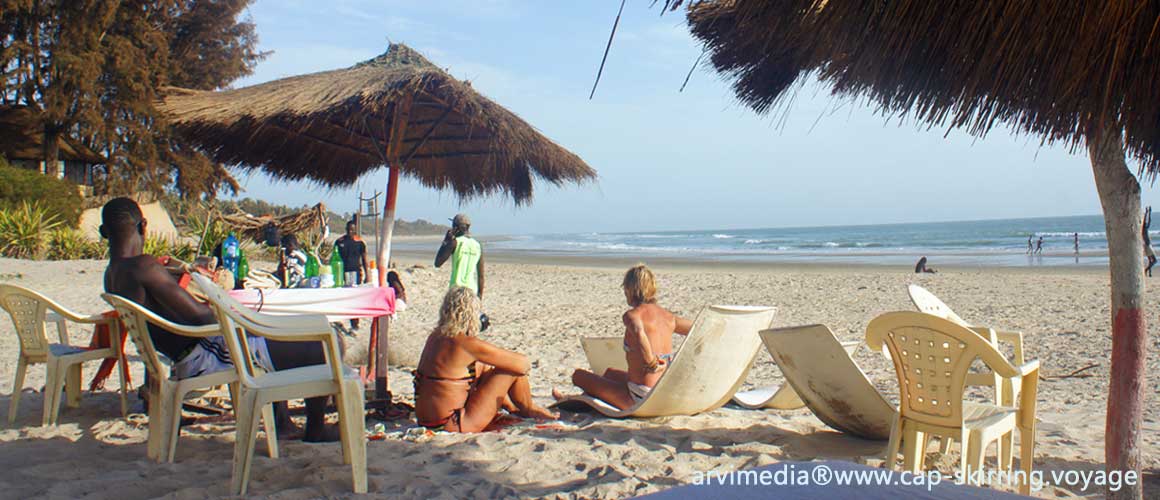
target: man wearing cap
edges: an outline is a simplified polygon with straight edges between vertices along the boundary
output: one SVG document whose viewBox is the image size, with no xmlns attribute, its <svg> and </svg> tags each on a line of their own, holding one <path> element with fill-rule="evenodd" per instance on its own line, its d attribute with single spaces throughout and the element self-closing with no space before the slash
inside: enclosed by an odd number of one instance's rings
<svg viewBox="0 0 1160 500">
<path fill-rule="evenodd" d="M 479 242 L 469 236 L 470 220 L 466 214 L 461 213 L 451 219 L 452 227 L 447 233 L 437 253 L 434 263 L 435 267 L 439 267 L 450 258 L 452 262 L 450 281 L 449 287 L 463 286 L 472 289 L 482 299 L 484 287 L 484 264 L 481 246 Z"/>
</svg>

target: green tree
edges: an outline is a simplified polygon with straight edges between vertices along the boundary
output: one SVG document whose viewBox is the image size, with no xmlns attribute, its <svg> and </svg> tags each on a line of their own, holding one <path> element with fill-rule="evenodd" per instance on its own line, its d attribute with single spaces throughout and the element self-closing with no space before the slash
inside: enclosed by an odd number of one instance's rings
<svg viewBox="0 0 1160 500">
<path fill-rule="evenodd" d="M 162 89 L 169 85 L 205 90 L 219 89 L 248 74 L 265 54 L 257 52 L 253 22 L 238 19 L 251 0 L 0 0 L 0 101 L 30 106 L 44 113 L 45 158 L 52 163 L 58 156 L 56 136 L 71 134 L 108 158 L 99 192 L 120 195 L 141 189 L 158 193 L 173 187 L 182 197 L 214 197 L 221 189 L 236 192 L 239 186 L 223 165 L 211 161 L 188 143 L 173 135 L 153 105 Z"/>
</svg>

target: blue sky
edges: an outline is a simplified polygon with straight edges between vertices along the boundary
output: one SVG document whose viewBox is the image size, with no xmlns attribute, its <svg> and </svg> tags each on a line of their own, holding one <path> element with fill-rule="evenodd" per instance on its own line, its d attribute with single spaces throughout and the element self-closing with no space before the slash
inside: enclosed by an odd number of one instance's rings
<svg viewBox="0 0 1160 500">
<path fill-rule="evenodd" d="M 1100 207 L 1086 153 L 1061 147 L 1040 147 L 1038 138 L 1018 137 L 998 128 L 985 139 L 885 119 L 864 103 L 836 100 L 821 86 L 805 85 L 786 109 L 761 117 L 736 102 L 726 82 L 708 69 L 698 68 L 683 93 L 677 91 L 701 49 L 685 29 L 681 13 L 665 13 L 643 1 L 628 2 L 595 99 L 587 99 L 619 1 L 567 2 L 493 0 L 258 0 L 247 13 L 257 25 L 260 49 L 274 51 L 239 87 L 299 74 L 346 67 L 384 52 L 389 42 L 404 42 L 502 105 L 508 107 L 552 139 L 580 156 L 600 174 L 597 184 L 556 188 L 538 184 L 534 204 L 516 209 L 509 199 L 493 198 L 460 204 L 458 198 L 405 181 L 400 185 L 399 217 L 442 221 L 460 211 L 471 213 L 476 233 L 505 234 L 810 226 L 1098 214 Z M 330 190 L 309 184 L 276 182 L 260 174 L 239 173 L 244 195 L 297 206 L 323 201 L 338 212 L 354 210 L 358 191 L 382 190 L 388 173 L 381 170 L 368 174 L 351 190 Z M 1145 185 L 1144 203 L 1160 203 L 1154 188 Z"/>
</svg>

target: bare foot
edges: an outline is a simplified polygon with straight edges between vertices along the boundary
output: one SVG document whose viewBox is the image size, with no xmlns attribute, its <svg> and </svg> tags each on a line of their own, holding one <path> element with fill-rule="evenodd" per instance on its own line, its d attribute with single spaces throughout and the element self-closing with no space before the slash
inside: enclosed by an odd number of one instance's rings
<svg viewBox="0 0 1160 500">
<path fill-rule="evenodd" d="M 335 442 L 341 440 L 341 435 L 337 425 L 325 425 L 319 430 L 307 428 L 307 431 L 303 437 L 304 442 L 318 443 L 325 442 Z"/>
<path fill-rule="evenodd" d="M 534 418 L 540 420 L 555 420 L 559 418 L 558 413 L 553 412 L 538 406 L 534 406 L 524 411 L 519 412 L 520 416 L 527 418 Z"/>
<path fill-rule="evenodd" d="M 567 396 L 558 389 L 553 387 L 552 392 L 552 396 L 556 401 L 560 401 L 566 398 Z"/>
</svg>

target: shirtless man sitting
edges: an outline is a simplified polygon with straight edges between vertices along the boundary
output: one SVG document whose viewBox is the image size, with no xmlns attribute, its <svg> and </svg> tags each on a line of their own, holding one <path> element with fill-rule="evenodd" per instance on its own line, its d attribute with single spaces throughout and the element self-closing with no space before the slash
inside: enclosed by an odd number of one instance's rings
<svg viewBox="0 0 1160 500">
<path fill-rule="evenodd" d="M 626 301 L 631 308 L 621 316 L 625 329 L 623 344 L 628 370 L 608 369 L 602 375 L 583 369 L 576 369 L 572 376 L 573 383 L 585 393 L 608 403 L 622 410 L 630 408 L 648 395 L 663 373 L 672 356 L 672 334 L 687 335 L 691 329 L 692 322 L 673 313 L 657 304 L 657 290 L 654 275 L 647 266 L 640 264 L 626 271 L 622 286 Z M 565 395 L 557 389 L 553 389 L 553 397 L 558 400 L 564 399 Z"/>
<path fill-rule="evenodd" d="M 143 253 L 147 223 L 137 203 L 127 198 L 115 198 L 103 207 L 100 234 L 109 241 L 109 263 L 104 276 L 105 291 L 131 300 L 175 323 L 194 326 L 216 324 L 216 317 L 209 306 L 196 300 L 181 286 L 176 278 L 152 256 Z M 173 362 L 173 375 L 180 379 L 226 369 L 233 369 L 224 340 L 220 337 L 202 339 L 180 336 L 150 325 L 150 336 L 156 348 Z M 325 363 L 324 352 L 320 343 L 267 341 L 259 337 L 250 337 L 250 343 L 255 353 L 255 363 L 267 369 L 288 369 Z M 339 437 L 336 427 L 325 425 L 326 397 L 306 399 L 307 422 L 303 440 L 310 442 L 335 441 Z M 275 406 L 279 435 L 295 433 L 293 422 L 289 419 L 284 401 Z"/>
<path fill-rule="evenodd" d="M 446 294 L 440 312 L 439 324 L 427 339 L 415 374 L 416 417 L 420 425 L 432 429 L 467 433 L 483 431 L 496 417 L 501 408 L 524 417 L 555 420 L 559 416 L 533 403 L 527 374 L 532 366 L 526 356 L 500 348 L 480 339 L 480 307 L 476 292 L 466 287 L 453 287 Z"/>
</svg>

